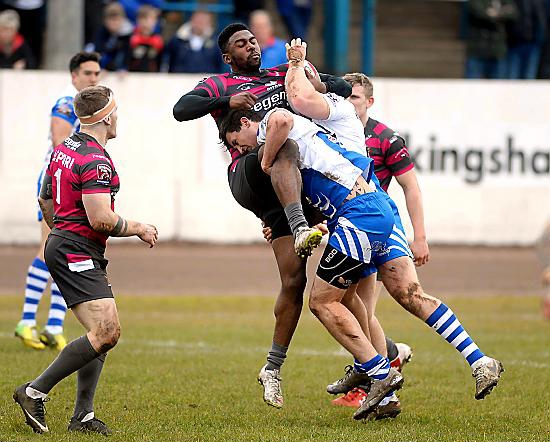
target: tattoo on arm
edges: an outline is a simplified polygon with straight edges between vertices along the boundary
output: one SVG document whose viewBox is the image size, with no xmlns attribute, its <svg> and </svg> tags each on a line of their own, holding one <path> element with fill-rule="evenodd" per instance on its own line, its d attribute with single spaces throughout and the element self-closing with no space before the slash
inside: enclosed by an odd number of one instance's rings
<svg viewBox="0 0 550 442">
<path fill-rule="evenodd" d="M 116 224 L 110 233 L 110 236 L 119 237 L 125 236 L 126 233 L 128 228 L 128 223 L 126 220 L 119 216 Z"/>
</svg>

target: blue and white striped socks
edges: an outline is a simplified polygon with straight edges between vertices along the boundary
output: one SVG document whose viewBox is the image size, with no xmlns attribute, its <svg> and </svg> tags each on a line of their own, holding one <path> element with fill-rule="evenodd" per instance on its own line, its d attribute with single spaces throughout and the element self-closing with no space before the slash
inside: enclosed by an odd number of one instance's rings
<svg viewBox="0 0 550 442">
<path fill-rule="evenodd" d="M 442 302 L 437 309 L 431 314 L 425 322 L 460 352 L 472 368 L 474 368 L 487 357 L 480 350 L 473 340 L 466 331 L 452 310 Z"/>
<path fill-rule="evenodd" d="M 357 372 L 361 373 L 365 373 L 369 375 L 372 379 L 380 380 L 385 379 L 388 375 L 390 370 L 390 366 L 389 361 L 385 358 L 378 354 L 373 358 L 365 363 L 361 363 L 355 360 L 354 364 L 354 368 Z"/>
<path fill-rule="evenodd" d="M 48 269 L 44 261 L 40 260 L 39 258 L 35 258 L 29 267 L 26 281 L 25 298 L 21 323 L 25 325 L 33 327 L 36 326 L 36 314 L 38 305 L 46 287 L 50 276 Z"/>
<path fill-rule="evenodd" d="M 67 307 L 63 297 L 62 296 L 56 283 L 52 281 L 51 290 L 51 303 L 49 313 L 48 321 L 45 329 L 53 334 L 61 334 L 63 331 L 63 324 L 67 309 Z"/>
</svg>

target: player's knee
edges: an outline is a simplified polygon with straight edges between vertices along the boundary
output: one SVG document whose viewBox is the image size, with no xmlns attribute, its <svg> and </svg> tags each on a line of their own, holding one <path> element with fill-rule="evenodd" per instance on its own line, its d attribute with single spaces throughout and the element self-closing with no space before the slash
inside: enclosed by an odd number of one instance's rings
<svg viewBox="0 0 550 442">
<path fill-rule="evenodd" d="M 304 272 L 300 272 L 292 275 L 284 275 L 282 279 L 282 291 L 286 299 L 300 300 L 298 302 L 302 302 L 303 295 L 307 282 L 307 278 Z"/>
<path fill-rule="evenodd" d="M 393 290 L 391 292 L 392 297 L 404 308 L 411 313 L 417 316 L 421 310 L 422 304 L 423 292 L 421 287 L 418 282 L 411 282 L 405 287 L 400 287 Z"/>
<path fill-rule="evenodd" d="M 101 325 L 99 329 L 96 333 L 100 346 L 99 353 L 104 353 L 115 347 L 119 340 L 121 334 L 121 330 L 120 325 L 117 321 L 104 321 Z"/>
<path fill-rule="evenodd" d="M 309 308 L 312 314 L 318 318 L 321 318 L 326 310 L 326 305 L 314 296 L 310 296 L 309 301 Z"/>
</svg>

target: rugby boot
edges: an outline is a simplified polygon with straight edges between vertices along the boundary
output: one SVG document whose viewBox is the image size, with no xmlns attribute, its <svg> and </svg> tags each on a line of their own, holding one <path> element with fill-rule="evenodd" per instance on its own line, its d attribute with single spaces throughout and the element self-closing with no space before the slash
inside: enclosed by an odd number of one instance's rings
<svg viewBox="0 0 550 442">
<path fill-rule="evenodd" d="M 367 394 L 363 388 L 357 387 L 351 390 L 343 396 L 340 397 L 331 401 L 333 405 L 340 406 L 345 406 L 355 408 L 359 408 L 364 400 L 367 398 Z"/>
<path fill-rule="evenodd" d="M 385 404 L 383 400 L 376 408 L 375 408 L 373 412 L 369 414 L 368 419 L 379 420 L 397 417 L 401 412 L 401 404 L 397 396 L 393 395 Z"/>
<path fill-rule="evenodd" d="M 408 345 L 404 343 L 394 343 L 398 351 L 398 356 L 394 360 L 390 361 L 390 366 L 396 369 L 401 372 L 403 367 L 406 363 L 410 362 L 413 356 L 412 348 Z"/>
<path fill-rule="evenodd" d="M 32 327 L 19 322 L 15 328 L 14 335 L 22 340 L 23 344 L 28 347 L 37 350 L 41 350 L 45 349 L 45 345 L 39 340 L 37 332 L 36 327 Z"/>
<path fill-rule="evenodd" d="M 88 413 L 82 412 L 77 416 L 73 416 L 70 421 L 68 427 L 68 431 L 73 432 L 96 433 L 108 436 L 112 434 L 112 432 L 108 426 L 102 421 L 96 418 L 93 412 Z"/>
<path fill-rule="evenodd" d="M 391 368 L 386 378 L 380 380 L 372 379 L 371 387 L 369 391 L 368 396 L 358 409 L 353 416 L 354 419 L 359 420 L 368 418 L 375 408 L 384 398 L 390 391 L 397 391 L 403 386 L 404 379 L 400 372 L 393 368 Z"/>
<path fill-rule="evenodd" d="M 472 375 L 475 379 L 476 385 L 475 399 L 480 400 L 487 396 L 498 383 L 499 379 L 504 370 L 502 363 L 494 358 L 488 358 L 474 368 Z"/>
<path fill-rule="evenodd" d="M 67 341 L 62 333 L 57 334 L 53 334 L 44 328 L 40 334 L 39 338 L 42 343 L 46 346 L 56 350 L 60 351 L 67 345 Z"/>
<path fill-rule="evenodd" d="M 347 393 L 356 387 L 362 386 L 362 388 L 367 389 L 371 382 L 371 378 L 365 373 L 360 373 L 355 370 L 353 366 L 349 365 L 345 367 L 346 374 L 342 378 L 332 383 L 327 386 L 327 392 L 331 394 L 336 394 Z"/>
<path fill-rule="evenodd" d="M 35 433 L 44 433 L 49 431 L 48 427 L 45 420 L 45 408 L 43 403 L 50 399 L 34 399 L 26 394 L 26 389 L 30 383 L 26 383 L 16 388 L 13 395 L 15 402 L 19 404 L 25 416 L 27 425 L 31 427 Z"/>
<path fill-rule="evenodd" d="M 267 370 L 265 365 L 259 372 L 257 380 L 263 386 L 264 390 L 263 398 L 265 403 L 276 408 L 283 408 L 283 398 L 281 382 L 280 370 L 276 369 L 271 370 Z"/>
<path fill-rule="evenodd" d="M 305 258 L 311 255 L 314 248 L 316 248 L 321 242 L 323 234 L 318 228 L 301 227 L 297 231 L 295 235 L 294 248 L 297 255 L 302 258 Z"/>
</svg>

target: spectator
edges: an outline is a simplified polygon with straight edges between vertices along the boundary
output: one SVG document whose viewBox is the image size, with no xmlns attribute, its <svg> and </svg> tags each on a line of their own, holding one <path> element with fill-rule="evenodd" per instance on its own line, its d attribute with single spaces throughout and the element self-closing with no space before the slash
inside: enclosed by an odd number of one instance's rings
<svg viewBox="0 0 550 442">
<path fill-rule="evenodd" d="M 36 66 L 40 66 L 42 61 L 42 57 L 44 37 L 44 32 L 46 25 L 46 0 L 0 0 L 0 11 L 7 9 L 12 9 L 19 15 L 20 23 L 19 33 L 21 34 L 30 48 Z"/>
<path fill-rule="evenodd" d="M 517 19 L 517 10 L 512 0 L 468 0 L 468 34 L 466 48 L 466 78 L 487 78 L 492 79 L 505 78 L 506 72 L 506 57 L 507 45 L 505 23 Z"/>
<path fill-rule="evenodd" d="M 35 61 L 31 50 L 25 41 L 22 35 L 18 33 L 20 23 L 19 16 L 14 10 L 6 10 L 0 13 L 0 68 L 26 69 L 35 68 Z"/>
<path fill-rule="evenodd" d="M 277 0 L 277 8 L 288 30 L 291 39 L 294 38 L 300 38 L 307 41 L 307 35 L 312 13 L 312 0 Z"/>
<path fill-rule="evenodd" d="M 508 52 L 506 61 L 507 69 L 507 78 L 512 79 L 536 79 L 542 48 L 546 31 L 546 15 L 545 6 L 542 0 L 516 0 L 518 12 L 518 20 L 507 24 L 508 47 Z"/>
<path fill-rule="evenodd" d="M 275 37 L 273 32 L 273 28 L 269 14 L 263 10 L 256 10 L 250 16 L 250 29 L 256 38 L 260 46 L 262 59 L 261 68 L 270 68 L 287 62 L 285 43 L 284 41 Z"/>
<path fill-rule="evenodd" d="M 102 68 L 111 71 L 128 70 L 129 42 L 133 27 L 126 17 L 124 10 L 119 3 L 115 2 L 107 5 L 104 11 L 104 24 L 95 40 L 93 47 L 87 49 L 99 52 L 101 56 L 100 64 Z"/>
<path fill-rule="evenodd" d="M 137 25 L 130 39 L 130 55 L 129 70 L 137 72 L 159 72 L 164 43 L 160 34 L 155 32 L 157 25 L 159 14 L 159 10 L 149 5 L 144 5 L 139 8 L 137 16 Z"/>
<path fill-rule="evenodd" d="M 139 10 L 141 6 L 146 5 L 152 6 L 157 9 L 160 9 L 162 5 L 162 0 L 119 0 L 119 2 L 125 10 L 126 15 L 130 21 L 134 24 L 136 24 Z"/>
<path fill-rule="evenodd" d="M 166 53 L 166 63 L 168 66 L 167 71 L 177 73 L 219 73 L 224 72 L 225 68 L 215 39 L 213 37 L 212 15 L 209 12 L 199 10 L 192 14 L 190 21 L 182 25 L 178 30 L 173 38 L 169 43 Z"/>
</svg>

